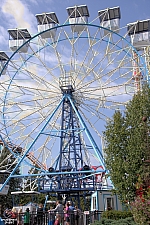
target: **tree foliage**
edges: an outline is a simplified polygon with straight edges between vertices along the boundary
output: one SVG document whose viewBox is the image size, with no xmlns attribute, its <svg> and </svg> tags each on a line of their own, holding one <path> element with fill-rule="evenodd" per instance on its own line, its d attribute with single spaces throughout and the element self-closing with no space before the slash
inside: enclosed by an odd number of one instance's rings
<svg viewBox="0 0 150 225">
<path fill-rule="evenodd" d="M 115 187 L 116 191 L 120 198 L 124 202 L 129 202 L 133 200 L 136 194 L 136 185 L 139 175 L 144 178 L 144 171 L 143 162 L 147 156 L 149 149 L 149 142 L 150 142 L 148 133 L 149 129 L 150 105 L 150 90 L 147 86 L 144 87 L 142 92 L 135 94 L 132 100 L 126 105 L 126 110 L 123 115 L 120 111 L 116 111 L 113 116 L 112 120 L 107 123 L 106 128 L 104 135 L 106 142 L 105 152 L 106 154 L 106 166 L 109 172 L 110 177 Z"/>
<path fill-rule="evenodd" d="M 7 147 L 4 147 L 2 151 L 1 150 L 0 159 L 0 164 L 1 170 L 9 172 L 8 173 L 4 173 L 0 174 L 0 183 L 3 184 L 5 180 L 6 180 L 9 175 L 9 174 L 14 168 L 16 166 L 17 162 L 15 158 L 10 152 Z M 15 190 L 21 185 L 21 180 L 19 179 L 10 179 L 9 183 L 8 181 L 9 189 L 8 194 L 6 195 L 0 195 L 0 204 L 1 204 L 3 209 L 8 208 L 12 208 L 13 204 L 13 202 L 11 192 Z M 16 171 L 16 174 L 19 174 L 19 167 Z"/>
</svg>

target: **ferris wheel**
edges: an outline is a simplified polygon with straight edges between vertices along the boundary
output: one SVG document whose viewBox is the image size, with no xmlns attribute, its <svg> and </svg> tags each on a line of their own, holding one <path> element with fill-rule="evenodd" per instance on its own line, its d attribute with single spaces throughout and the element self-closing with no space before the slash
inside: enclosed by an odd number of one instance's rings
<svg viewBox="0 0 150 225">
<path fill-rule="evenodd" d="M 27 29 L 9 29 L 8 32 L 10 36 L 9 43 L 10 51 L 0 52 L 1 72 L 1 77 L 0 88 L 1 94 L 0 98 L 1 112 L 0 128 L 1 142 L 10 150 L 10 155 L 0 162 L 0 169 L 6 169 L 10 174 L 4 182 L 1 189 L 8 183 L 11 178 L 20 177 L 15 171 L 19 168 L 21 178 L 31 180 L 30 186 L 31 190 L 37 190 L 37 184 L 39 182 L 41 191 L 55 191 L 67 194 L 68 190 L 73 192 L 81 190 L 95 190 L 97 180 L 94 174 L 96 170 L 92 168 L 99 168 L 99 174 L 104 174 L 106 171 L 103 153 L 103 132 L 105 124 L 111 117 L 116 110 L 123 110 L 128 101 L 131 99 L 135 92 L 141 90 L 143 83 L 148 81 L 146 65 L 137 50 L 131 43 L 129 39 L 132 34 L 133 28 L 131 24 L 123 35 L 124 31 L 119 29 L 120 17 L 120 8 L 117 7 L 99 11 L 97 16 L 93 21 L 89 22 L 89 11 L 86 5 L 67 8 L 68 17 L 64 23 L 60 24 L 55 12 L 49 13 L 37 14 L 36 17 L 38 24 L 38 32 L 35 36 L 31 35 Z M 29 182 L 25 181 L 23 185 L 23 190 L 29 187 Z M 9 159 L 12 155 L 15 158 L 14 165 L 10 163 Z M 99 182 L 103 183 L 101 178 Z"/>
</svg>

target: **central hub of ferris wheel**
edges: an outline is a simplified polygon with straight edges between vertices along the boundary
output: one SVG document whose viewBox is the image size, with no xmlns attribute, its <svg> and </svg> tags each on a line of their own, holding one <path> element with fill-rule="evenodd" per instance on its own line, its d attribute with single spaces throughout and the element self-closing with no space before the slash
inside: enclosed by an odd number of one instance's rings
<svg viewBox="0 0 150 225">
<path fill-rule="evenodd" d="M 59 86 L 63 94 L 70 94 L 75 91 L 75 83 L 72 77 L 73 76 L 67 76 L 65 75 L 64 77 L 60 77 L 59 82 Z"/>
</svg>

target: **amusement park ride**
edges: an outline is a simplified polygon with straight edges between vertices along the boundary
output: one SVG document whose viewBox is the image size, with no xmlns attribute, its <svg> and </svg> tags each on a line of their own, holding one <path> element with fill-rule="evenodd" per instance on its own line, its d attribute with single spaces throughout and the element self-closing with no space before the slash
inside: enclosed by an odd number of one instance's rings
<svg viewBox="0 0 150 225">
<path fill-rule="evenodd" d="M 7 148 L 11 154 L 0 163 L 0 171 L 8 174 L 1 185 L 0 193 L 4 195 L 11 179 L 22 179 L 22 188 L 14 190 L 15 193 L 50 193 L 69 198 L 87 195 L 98 189 L 109 188 L 110 183 L 106 177 L 105 158 L 103 152 L 105 146 L 102 133 L 106 122 L 110 119 L 115 110 L 123 110 L 126 104 L 136 92 L 140 91 L 144 82 L 149 82 L 150 20 L 136 22 L 128 24 L 126 28 L 120 29 L 121 12 L 119 7 L 110 8 L 98 11 L 97 17 L 89 23 L 89 11 L 87 5 L 81 5 L 67 8 L 68 17 L 64 23 L 60 24 L 55 12 L 37 14 L 38 30 L 37 35 L 31 35 L 27 29 L 9 29 L 9 50 L 5 52 L 0 52 L 1 73 L 0 96 L 1 118 L 0 123 L 1 155 Z M 9 162 L 12 154 L 14 158 L 14 164 Z M 19 168 L 20 173 L 16 173 Z"/>
</svg>

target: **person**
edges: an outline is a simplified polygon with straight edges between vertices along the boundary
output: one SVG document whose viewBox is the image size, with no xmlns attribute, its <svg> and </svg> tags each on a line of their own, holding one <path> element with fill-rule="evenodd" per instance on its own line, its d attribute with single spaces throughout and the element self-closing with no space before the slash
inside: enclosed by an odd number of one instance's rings
<svg viewBox="0 0 150 225">
<path fill-rule="evenodd" d="M 64 210 L 64 208 L 60 201 L 58 200 L 56 203 L 56 208 L 52 210 L 55 212 L 56 212 L 56 218 L 57 216 L 58 215 L 61 223 L 63 223 L 64 213 L 63 208 Z"/>
<path fill-rule="evenodd" d="M 55 219 L 55 212 L 54 212 L 52 207 L 51 206 L 49 211 L 48 209 L 48 214 L 49 212 L 48 217 L 48 222 L 49 220 L 48 225 L 54 225 Z"/>
<path fill-rule="evenodd" d="M 16 225 L 17 225 L 17 211 L 15 207 L 13 207 L 11 211 L 11 219 L 13 220 L 13 224 Z"/>
<path fill-rule="evenodd" d="M 30 223 L 30 217 L 29 208 L 26 208 L 26 212 L 24 214 L 24 225 L 29 225 Z"/>
<path fill-rule="evenodd" d="M 38 225 L 43 225 L 43 213 L 44 213 L 43 209 L 43 205 L 41 204 L 39 204 L 39 206 L 37 210 L 37 219 Z"/>
<path fill-rule="evenodd" d="M 58 214 L 56 216 L 56 221 L 55 219 L 54 225 L 60 225 L 61 220 L 61 216 Z"/>
<path fill-rule="evenodd" d="M 6 208 L 3 214 L 4 218 L 10 218 L 11 216 L 11 210 L 7 208 Z"/>
<path fill-rule="evenodd" d="M 69 203 L 69 207 L 70 211 L 72 211 L 76 208 L 72 205 L 71 201 L 67 202 Z"/>
<path fill-rule="evenodd" d="M 64 211 L 63 209 L 64 213 L 63 224 L 66 225 L 66 220 L 65 215 L 66 209 L 66 205 L 64 205 Z"/>
<path fill-rule="evenodd" d="M 74 211 L 75 225 L 79 225 L 79 221 L 81 210 L 80 212 L 80 208 L 79 210 L 77 206 L 76 205 Z"/>
<path fill-rule="evenodd" d="M 23 224 L 22 217 L 23 216 L 22 213 L 22 209 L 21 207 L 18 211 L 17 222 L 18 220 L 18 225 L 22 225 Z"/>
<path fill-rule="evenodd" d="M 74 212 L 74 208 L 75 210 L 74 206 L 73 206 L 71 201 L 67 202 L 69 203 L 69 209 L 70 219 L 70 223 L 73 225 L 74 225 L 75 221 Z"/>
<path fill-rule="evenodd" d="M 11 220 L 12 213 L 11 209 L 9 209 L 7 208 L 4 212 L 3 214 L 5 223 L 5 225 L 9 225 L 12 221 Z"/>
<path fill-rule="evenodd" d="M 65 219 L 64 217 L 65 223 L 66 225 L 70 225 L 70 221 L 69 208 L 69 203 L 66 203 L 66 206 L 64 211 L 65 213 Z"/>
</svg>

